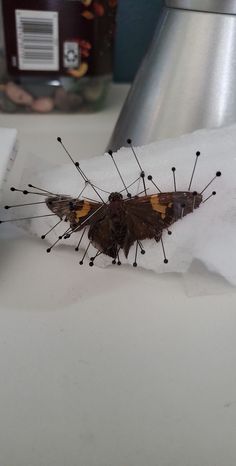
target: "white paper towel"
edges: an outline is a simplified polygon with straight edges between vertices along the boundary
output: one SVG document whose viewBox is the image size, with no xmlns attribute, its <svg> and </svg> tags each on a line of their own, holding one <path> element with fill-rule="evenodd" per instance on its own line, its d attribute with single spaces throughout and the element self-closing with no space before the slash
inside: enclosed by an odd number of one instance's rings
<svg viewBox="0 0 236 466">
<path fill-rule="evenodd" d="M 143 242 L 147 254 L 138 257 L 138 265 L 158 273 L 171 272 L 186 272 L 195 258 L 199 260 L 210 270 L 223 275 L 231 284 L 236 284 L 236 125 L 222 129 L 207 131 L 203 130 L 177 138 L 158 142 L 145 146 L 136 149 L 140 162 L 144 169 L 146 174 L 151 174 L 158 185 L 163 192 L 174 191 L 171 167 L 176 166 L 177 190 L 187 190 L 197 151 L 201 152 L 193 182 L 192 189 L 200 192 L 214 176 L 217 170 L 222 171 L 222 177 L 216 179 L 205 193 L 206 198 L 213 190 L 217 191 L 217 195 L 204 204 L 192 214 L 175 223 L 172 227 L 173 234 L 169 237 L 165 232 L 163 237 L 167 256 L 169 261 L 167 265 L 163 263 L 163 256 L 160 244 L 147 240 Z M 53 192 L 77 196 L 83 187 L 83 181 L 72 163 L 45 172 L 27 181 L 47 189 Z M 80 160 L 81 167 L 94 184 L 110 192 L 123 189 L 122 184 L 108 155 L 104 155 L 86 161 Z M 131 152 L 130 148 L 123 148 L 114 156 L 128 186 L 139 175 L 140 171 Z M 57 221 L 54 217 L 46 217 L 45 219 L 33 220 L 26 227 L 33 233 L 40 236 L 52 227 Z M 46 207 L 40 205 L 22 210 L 16 209 L 14 216 L 39 215 L 48 212 Z M 49 243 L 53 243 L 59 235 L 67 229 L 66 223 L 48 236 Z M 63 245 L 76 245 L 81 234 L 75 234 L 68 240 L 64 241 Z M 111 258 L 100 256 L 97 261 L 97 265 L 106 265 L 111 263 Z M 132 247 L 128 260 L 121 256 L 122 263 L 133 263 L 135 251 Z M 84 195 L 91 198 L 96 199 L 95 194 L 89 186 Z M 141 182 L 138 188 L 135 184 L 130 191 L 134 194 L 142 189 Z M 148 194 L 156 192 L 155 188 L 147 181 Z M 81 245 L 85 248 L 89 240 L 85 239 Z M 91 246 L 89 257 L 94 256 L 94 251 Z M 63 140 L 69 150 L 69 141 Z M 102 193 L 105 201 L 109 195 Z"/>
</svg>

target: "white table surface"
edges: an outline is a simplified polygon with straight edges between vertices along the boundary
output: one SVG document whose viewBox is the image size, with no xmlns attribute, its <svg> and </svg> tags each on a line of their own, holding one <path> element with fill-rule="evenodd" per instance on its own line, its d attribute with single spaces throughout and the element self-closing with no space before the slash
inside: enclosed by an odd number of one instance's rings
<svg viewBox="0 0 236 466">
<path fill-rule="evenodd" d="M 105 269 L 80 267 L 73 249 L 58 249 L 51 255 L 45 254 L 45 244 L 37 239 L 21 235 L 11 240 L 1 235 L 0 243 L 0 466 L 236 466 L 236 295 L 235 290 L 211 277 L 196 275 L 196 280 L 202 280 L 203 295 L 205 280 L 209 280 L 208 295 L 188 297 L 183 277 L 172 275 L 158 276 L 142 270 L 123 267 Z M 58 115 L 38 116 L 0 115 L 0 126 L 15 127 L 19 130 L 20 151 L 16 164 L 22 165 L 25 155 L 30 152 L 52 161 L 66 162 L 54 138 L 61 134 L 70 144 L 71 151 L 83 158 L 103 153 L 128 87 L 114 86 L 110 94 L 107 107 L 103 112 L 94 115 L 72 116 Z"/>
</svg>

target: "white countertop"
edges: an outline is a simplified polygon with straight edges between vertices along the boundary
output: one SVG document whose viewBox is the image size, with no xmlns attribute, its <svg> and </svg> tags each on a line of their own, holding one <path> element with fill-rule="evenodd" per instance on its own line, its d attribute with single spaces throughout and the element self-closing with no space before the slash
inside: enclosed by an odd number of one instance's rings
<svg viewBox="0 0 236 466">
<path fill-rule="evenodd" d="M 0 241 L 0 466 L 224 466 L 235 466 L 236 460 L 235 434 L 236 414 L 236 291 L 212 277 L 201 275 L 192 276 L 201 281 L 203 293 L 205 279 L 212 283 L 213 295 L 190 297 L 186 294 L 186 282 L 182 277 L 173 275 L 158 276 L 143 270 L 123 267 L 105 269 L 80 267 L 74 250 L 60 248 L 50 255 L 45 254 L 45 244 L 39 240 L 22 235 L 12 239 L 6 239 L 3 234 Z M 52 115 L 38 116 L 0 115 L 0 126 L 15 127 L 19 130 L 20 152 L 16 163 L 22 164 L 26 154 L 31 152 L 53 162 L 66 162 L 55 140 L 58 135 L 69 138 L 71 151 L 83 158 L 103 153 L 127 90 L 127 86 L 113 86 L 106 109 L 102 113 L 74 116 Z"/>
</svg>

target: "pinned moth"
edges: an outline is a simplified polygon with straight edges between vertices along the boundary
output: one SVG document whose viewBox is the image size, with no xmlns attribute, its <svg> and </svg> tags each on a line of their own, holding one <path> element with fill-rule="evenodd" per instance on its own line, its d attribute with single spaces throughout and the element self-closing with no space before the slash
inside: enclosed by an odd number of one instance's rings
<svg viewBox="0 0 236 466">
<path fill-rule="evenodd" d="M 127 140 L 140 170 L 139 178 L 132 183 L 133 184 L 141 179 L 143 186 L 143 191 L 133 196 L 129 192 L 121 173 L 114 158 L 112 151 L 108 152 L 115 166 L 124 188 L 121 192 L 111 192 L 106 202 L 100 193 L 102 190 L 92 183 L 81 168 L 79 163 L 74 161 L 62 142 L 61 138 L 57 138 L 86 184 L 78 197 L 74 198 L 61 194 L 55 194 L 30 184 L 29 187 L 37 191 L 20 190 L 12 188 L 25 194 L 38 194 L 47 198 L 42 202 L 22 204 L 26 205 L 44 203 L 51 213 L 45 216 L 58 216 L 58 221 L 49 231 L 42 236 L 42 240 L 62 222 L 66 221 L 70 225 L 64 233 L 47 250 L 48 254 L 61 240 L 65 240 L 73 234 L 80 233 L 80 238 L 76 248 L 77 252 L 87 229 L 89 242 L 80 261 L 82 266 L 91 244 L 97 249 L 96 255 L 90 258 L 89 265 L 93 267 L 95 259 L 100 255 L 104 254 L 112 258 L 112 263 L 121 265 L 120 251 L 124 252 L 125 258 L 129 255 L 131 247 L 135 247 L 133 267 L 137 266 L 138 252 L 145 254 L 142 241 L 148 239 L 153 239 L 161 244 L 165 265 L 168 261 L 163 241 L 163 232 L 167 231 L 171 235 L 169 228 L 177 221 L 191 213 L 210 198 L 216 194 L 215 190 L 204 201 L 203 194 L 206 190 L 217 177 L 221 176 L 221 172 L 217 171 L 215 175 L 201 192 L 190 191 L 200 152 L 197 152 L 188 188 L 186 191 L 177 191 L 176 182 L 176 168 L 172 167 L 174 187 L 174 192 L 162 192 L 150 175 L 146 177 L 144 170 L 141 166 L 131 140 Z M 87 186 L 91 187 L 100 201 L 86 198 L 81 199 L 83 193 Z M 147 195 L 147 179 L 157 190 L 156 194 Z M 6 209 L 17 206 L 5 206 Z M 43 216 L 36 216 L 33 218 L 40 218 Z"/>
</svg>

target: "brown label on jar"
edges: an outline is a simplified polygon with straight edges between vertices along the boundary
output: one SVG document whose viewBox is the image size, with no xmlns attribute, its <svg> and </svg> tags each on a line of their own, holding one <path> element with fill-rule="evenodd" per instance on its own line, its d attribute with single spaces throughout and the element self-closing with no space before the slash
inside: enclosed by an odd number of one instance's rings
<svg viewBox="0 0 236 466">
<path fill-rule="evenodd" d="M 17 75 L 65 75 L 79 78 L 86 75 L 99 75 L 111 73 L 113 32 L 115 20 L 116 0 L 10 0 L 2 0 L 5 41 L 8 70 L 10 74 Z"/>
</svg>

